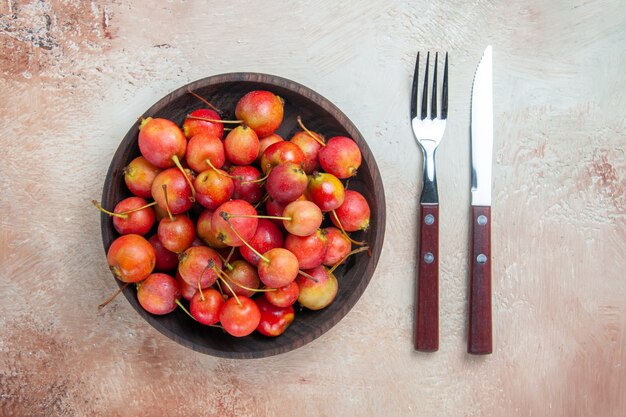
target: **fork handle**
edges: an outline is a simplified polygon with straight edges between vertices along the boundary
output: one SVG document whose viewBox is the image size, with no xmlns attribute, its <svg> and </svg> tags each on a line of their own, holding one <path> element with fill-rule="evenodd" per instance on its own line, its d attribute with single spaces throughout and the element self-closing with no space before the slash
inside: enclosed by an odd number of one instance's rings
<svg viewBox="0 0 626 417">
<path fill-rule="evenodd" d="M 414 346 L 417 351 L 432 352 L 438 350 L 439 335 L 438 322 L 439 317 L 438 273 L 439 256 L 438 258 L 439 204 L 420 204 L 420 234 L 417 283 L 416 289 Z"/>
<path fill-rule="evenodd" d="M 490 206 L 472 206 L 472 225 L 470 275 L 469 325 L 468 342 L 468 354 L 492 354 L 492 320 L 491 289 L 491 223 Z"/>
</svg>

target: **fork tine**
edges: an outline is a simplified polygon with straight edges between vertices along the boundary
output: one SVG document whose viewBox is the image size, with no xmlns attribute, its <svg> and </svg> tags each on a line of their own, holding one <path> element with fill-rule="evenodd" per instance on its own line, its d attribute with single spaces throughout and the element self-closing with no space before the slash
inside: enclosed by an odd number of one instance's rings
<svg viewBox="0 0 626 417">
<path fill-rule="evenodd" d="M 417 103 L 419 71 L 419 66 L 420 56 L 418 51 L 414 70 L 414 74 L 412 84 L 412 93 L 411 98 L 410 115 L 412 121 L 417 115 Z"/>
<path fill-rule="evenodd" d="M 427 52 L 427 56 L 426 60 L 425 69 L 424 81 L 422 97 L 421 118 L 423 121 L 428 115 L 428 89 L 429 57 L 429 52 Z"/>
<path fill-rule="evenodd" d="M 441 116 L 440 114 L 441 119 L 447 119 L 448 103 L 448 54 L 446 51 L 445 59 L 443 79 L 442 93 Z"/>
<path fill-rule="evenodd" d="M 438 93 L 437 84 L 437 70 L 438 56 L 438 52 L 436 52 L 435 59 L 433 75 L 432 97 L 431 106 L 431 119 L 433 119 L 437 118 L 437 97 Z"/>
</svg>

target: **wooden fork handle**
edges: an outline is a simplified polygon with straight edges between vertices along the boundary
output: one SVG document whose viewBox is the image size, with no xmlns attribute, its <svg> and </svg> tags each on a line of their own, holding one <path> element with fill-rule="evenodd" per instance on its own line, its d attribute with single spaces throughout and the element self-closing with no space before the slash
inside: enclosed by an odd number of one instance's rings
<svg viewBox="0 0 626 417">
<path fill-rule="evenodd" d="M 468 353 L 473 354 L 492 354 L 492 331 L 491 278 L 491 223 L 490 206 L 472 206 L 472 221 L 470 275 L 469 325 L 468 344 Z"/>
<path fill-rule="evenodd" d="M 439 317 L 438 272 L 439 259 L 438 254 L 439 209 L 438 204 L 422 204 L 420 211 L 420 237 L 418 253 L 418 270 L 416 290 L 415 315 L 414 346 L 417 351 L 432 352 L 438 350 L 439 335 L 438 322 Z"/>
</svg>

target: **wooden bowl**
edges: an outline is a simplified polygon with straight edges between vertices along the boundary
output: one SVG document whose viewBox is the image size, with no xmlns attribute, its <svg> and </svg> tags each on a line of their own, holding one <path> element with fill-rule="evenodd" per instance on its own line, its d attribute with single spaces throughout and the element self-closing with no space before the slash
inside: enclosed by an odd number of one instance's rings
<svg viewBox="0 0 626 417">
<path fill-rule="evenodd" d="M 349 136 L 355 140 L 363 154 L 363 161 L 356 177 L 349 179 L 349 188 L 361 192 L 369 203 L 371 210 L 371 226 L 367 231 L 353 234 L 354 238 L 367 241 L 371 247 L 371 254 L 363 252 L 353 256 L 335 272 L 339 283 L 339 291 L 334 303 L 321 311 L 300 310 L 296 303 L 296 319 L 283 335 L 273 338 L 266 337 L 256 332 L 244 338 L 235 338 L 218 329 L 200 325 L 179 309 L 167 315 L 157 316 L 146 312 L 138 303 L 134 286 L 128 286 L 123 292 L 134 309 L 152 326 L 171 339 L 194 350 L 215 356 L 233 358 L 260 358 L 283 353 L 305 345 L 325 333 L 347 314 L 361 296 L 369 282 L 375 269 L 382 247 L 385 228 L 385 201 L 382 181 L 374 158 L 367 144 L 353 123 L 335 106 L 322 96 L 308 88 L 286 79 L 270 75 L 254 73 L 230 73 L 205 78 L 191 83 L 172 92 L 161 99 L 144 113 L 143 117 L 164 117 L 181 125 L 186 115 L 196 109 L 205 107 L 198 99 L 189 94 L 188 90 L 194 91 L 224 111 L 223 118 L 232 118 L 236 102 L 247 92 L 258 89 L 269 90 L 285 99 L 285 110 L 283 122 L 277 133 L 287 139 L 300 129 L 296 119 L 299 114 L 308 128 L 323 134 L 328 138 L 337 135 Z M 140 154 L 137 142 L 139 119 L 129 130 L 116 152 L 110 165 L 103 190 L 102 203 L 104 207 L 111 208 L 123 198 L 130 196 L 124 182 L 123 170 L 131 160 Z M 105 253 L 118 235 L 113 227 L 111 218 L 103 213 L 100 220 Z M 120 288 L 123 284 L 116 280 Z"/>
</svg>

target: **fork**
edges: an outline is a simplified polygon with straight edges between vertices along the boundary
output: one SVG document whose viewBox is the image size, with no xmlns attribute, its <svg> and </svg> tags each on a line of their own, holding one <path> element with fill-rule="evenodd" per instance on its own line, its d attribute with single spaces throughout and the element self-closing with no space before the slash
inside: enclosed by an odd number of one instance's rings
<svg viewBox="0 0 626 417">
<path fill-rule="evenodd" d="M 412 131 L 423 153 L 423 186 L 420 201 L 420 228 L 418 270 L 416 290 L 414 344 L 415 350 L 430 352 L 438 350 L 439 340 L 438 318 L 439 314 L 438 275 L 439 205 L 435 164 L 435 154 L 444 134 L 447 116 L 448 98 L 448 56 L 446 52 L 443 76 L 440 108 L 437 104 L 437 79 L 438 53 L 436 53 L 433 74 L 430 107 L 428 97 L 429 65 L 430 52 L 427 53 L 420 112 L 418 115 L 418 90 L 420 57 L 418 51 L 414 73 L 410 111 Z"/>
</svg>

